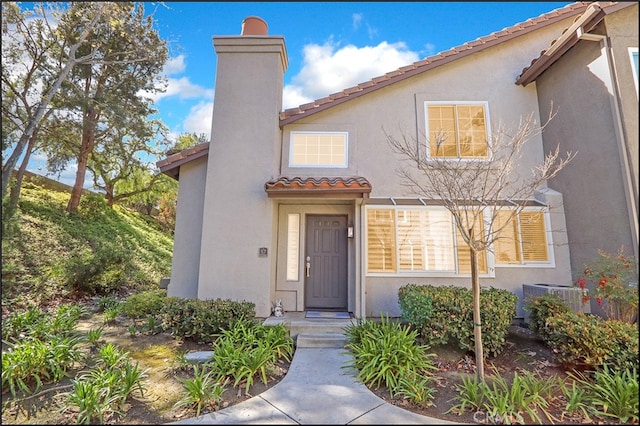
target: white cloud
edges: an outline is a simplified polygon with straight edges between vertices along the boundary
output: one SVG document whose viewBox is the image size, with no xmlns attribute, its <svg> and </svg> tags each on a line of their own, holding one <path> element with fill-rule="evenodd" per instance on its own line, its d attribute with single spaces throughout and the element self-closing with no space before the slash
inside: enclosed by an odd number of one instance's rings
<svg viewBox="0 0 640 426">
<path fill-rule="evenodd" d="M 419 60 L 418 53 L 408 50 L 404 42 L 392 43 L 382 42 L 376 46 L 358 47 L 351 45 L 340 48 L 330 40 L 323 45 L 311 44 L 305 46 L 303 52 L 303 65 L 301 71 L 291 79 L 291 83 L 284 88 L 283 109 L 294 107 L 335 93 Z"/>
<path fill-rule="evenodd" d="M 163 68 L 163 74 L 167 76 L 184 72 L 186 68 L 185 59 L 184 55 L 178 55 L 177 57 L 173 57 L 168 59 Z"/>
<path fill-rule="evenodd" d="M 352 25 L 354 30 L 357 30 L 360 26 L 360 24 L 363 18 L 363 15 L 360 13 L 354 13 L 352 16 Z"/>
<path fill-rule="evenodd" d="M 183 127 L 185 132 L 200 134 L 203 133 L 210 139 L 213 108 L 213 102 L 208 102 L 202 101 L 190 108 L 189 112 L 183 123 Z"/>
</svg>

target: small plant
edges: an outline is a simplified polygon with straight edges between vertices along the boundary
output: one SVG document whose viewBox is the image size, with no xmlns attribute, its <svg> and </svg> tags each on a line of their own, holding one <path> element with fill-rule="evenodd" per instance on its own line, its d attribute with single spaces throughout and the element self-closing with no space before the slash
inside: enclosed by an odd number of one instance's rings
<svg viewBox="0 0 640 426">
<path fill-rule="evenodd" d="M 639 419 L 639 397 L 638 374 L 636 368 L 620 370 L 612 370 L 606 364 L 603 369 L 595 371 L 595 376 L 593 381 L 583 375 L 572 375 L 578 380 L 580 384 L 586 387 L 588 394 L 588 400 L 594 414 L 600 417 L 606 418 L 607 417 L 616 419 L 622 423 L 632 422 L 637 423 Z"/>
<path fill-rule="evenodd" d="M 434 386 L 434 378 L 431 376 L 416 375 L 415 373 L 409 373 L 405 375 L 401 375 L 398 381 L 398 394 L 408 400 L 417 405 L 424 407 L 433 405 L 433 400 L 435 396 L 436 390 Z"/>
<path fill-rule="evenodd" d="M 458 403 L 452 406 L 447 412 L 452 412 L 460 415 L 469 410 L 479 411 L 483 407 L 484 401 L 483 384 L 475 373 L 472 375 L 462 375 L 461 378 L 462 384 L 456 386 L 458 394 L 457 399 Z"/>
<path fill-rule="evenodd" d="M 629 323 L 634 323 L 637 319 L 639 302 L 638 285 L 631 285 L 632 279 L 637 273 L 634 259 L 625 255 L 622 246 L 617 253 L 609 253 L 603 250 L 598 250 L 599 258 L 592 262 L 585 264 L 582 276 L 576 280 L 575 285 L 584 290 L 588 282 L 593 285 L 595 296 L 587 294 L 583 297 L 583 302 L 595 297 L 596 302 L 603 308 L 608 318 L 620 320 Z"/>
<path fill-rule="evenodd" d="M 108 309 L 110 308 L 114 308 L 119 306 L 120 302 L 118 299 L 112 296 L 104 296 L 99 298 L 98 303 L 98 310 L 99 312 L 103 312 Z"/>
<path fill-rule="evenodd" d="M 563 416 L 567 415 L 570 416 L 580 415 L 584 417 L 586 421 L 591 421 L 589 414 L 588 392 L 586 387 L 582 386 L 578 386 L 575 380 L 570 380 L 570 387 L 566 382 L 561 382 L 560 388 L 566 400 L 566 403 L 563 412 Z"/>
<path fill-rule="evenodd" d="M 63 412 L 73 408 L 77 413 L 77 424 L 104 424 L 105 417 L 110 414 L 119 413 L 116 407 L 120 400 L 119 396 L 110 394 L 102 388 L 100 383 L 74 379 L 72 382 L 73 387 L 71 391 L 65 394 L 66 398 L 62 410 Z"/>
<path fill-rule="evenodd" d="M 201 411 L 204 407 L 217 405 L 221 400 L 221 396 L 225 389 L 227 382 L 221 383 L 217 382 L 213 376 L 213 372 L 205 366 L 201 368 L 197 365 L 193 365 L 193 378 L 179 379 L 186 393 L 186 395 L 175 404 L 175 408 L 186 407 L 196 408 L 196 416 L 199 416 Z"/>
<path fill-rule="evenodd" d="M 119 308 L 118 306 L 114 306 L 112 307 L 106 308 L 103 314 L 103 323 L 106 324 L 114 324 L 119 313 Z"/>
<path fill-rule="evenodd" d="M 137 335 L 138 331 L 137 326 L 134 324 L 130 324 L 127 329 L 130 335 L 130 337 L 134 337 Z"/>
<path fill-rule="evenodd" d="M 101 326 L 96 329 L 90 329 L 87 333 L 86 338 L 88 343 L 94 347 L 96 347 L 102 337 L 102 334 L 105 328 Z"/>
</svg>

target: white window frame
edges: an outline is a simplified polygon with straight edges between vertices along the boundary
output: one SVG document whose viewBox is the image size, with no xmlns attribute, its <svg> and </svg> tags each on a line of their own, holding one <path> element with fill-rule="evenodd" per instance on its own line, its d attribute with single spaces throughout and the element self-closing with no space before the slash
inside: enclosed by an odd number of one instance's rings
<svg viewBox="0 0 640 426">
<path fill-rule="evenodd" d="M 637 58 L 639 50 L 638 47 L 629 47 L 628 49 L 630 61 L 634 79 L 634 84 L 636 89 L 636 93 L 638 97 L 639 95 L 639 75 L 640 71 L 636 65 L 637 61 L 634 58 L 634 54 Z"/>
<path fill-rule="evenodd" d="M 492 136 L 490 122 L 489 106 L 488 101 L 424 101 L 424 113 L 425 135 L 425 145 L 427 158 L 435 158 L 430 156 L 429 133 L 429 120 L 428 109 L 429 105 L 483 105 L 485 114 L 485 122 L 487 142 L 490 146 L 492 140 Z M 487 161 L 491 159 L 491 149 L 488 148 L 487 153 L 487 157 L 437 157 L 442 160 L 465 161 Z"/>
<path fill-rule="evenodd" d="M 289 138 L 289 167 L 294 168 L 348 168 L 349 160 L 348 156 L 349 136 L 348 132 L 336 131 L 337 132 L 315 131 L 291 131 Z M 345 140 L 344 149 L 344 157 L 345 161 L 343 165 L 325 164 L 298 164 L 294 163 L 294 136 L 299 134 L 316 135 L 326 135 L 330 136 L 337 135 L 343 135 Z"/>
<path fill-rule="evenodd" d="M 368 229 L 369 210 L 393 210 L 395 217 L 395 240 L 396 272 L 368 272 L 368 234 L 365 230 L 364 251 L 366 276 L 379 277 L 470 277 L 471 273 L 459 273 L 457 230 L 455 223 L 451 217 L 451 230 L 453 237 L 453 245 L 455 269 L 451 271 L 437 271 L 431 270 L 409 271 L 400 269 L 400 249 L 398 241 L 398 210 L 426 209 L 437 210 L 447 210 L 443 207 L 431 206 L 425 207 L 400 205 L 396 206 L 378 205 L 371 204 L 365 207 L 365 217 L 364 230 Z M 549 209 L 545 207 L 526 207 L 521 212 L 543 212 L 548 257 L 548 261 L 524 261 L 524 253 L 521 248 L 522 263 L 514 264 L 497 264 L 492 246 L 486 253 L 486 260 L 487 272 L 481 272 L 478 276 L 486 278 L 495 278 L 495 268 L 555 268 L 555 256 L 553 248 L 553 242 Z M 488 208 L 484 213 L 485 233 L 488 228 L 491 213 Z"/>
</svg>

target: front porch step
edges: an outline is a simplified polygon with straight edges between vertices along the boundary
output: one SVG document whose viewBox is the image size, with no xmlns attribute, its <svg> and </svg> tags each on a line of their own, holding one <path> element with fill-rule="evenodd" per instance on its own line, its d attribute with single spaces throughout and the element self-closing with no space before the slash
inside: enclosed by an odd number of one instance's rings
<svg viewBox="0 0 640 426">
<path fill-rule="evenodd" d="M 352 320 L 346 319 L 337 319 L 333 320 L 321 319 L 316 320 L 310 319 L 302 319 L 298 320 L 291 320 L 287 325 L 290 332 L 290 336 L 295 339 L 299 334 L 310 334 L 314 335 L 321 334 L 343 334 L 346 327 L 353 324 Z"/>
<path fill-rule="evenodd" d="M 341 333 L 319 333 L 315 334 L 298 334 L 295 340 L 296 348 L 344 348 L 347 342 L 347 339 L 345 335 Z"/>
</svg>

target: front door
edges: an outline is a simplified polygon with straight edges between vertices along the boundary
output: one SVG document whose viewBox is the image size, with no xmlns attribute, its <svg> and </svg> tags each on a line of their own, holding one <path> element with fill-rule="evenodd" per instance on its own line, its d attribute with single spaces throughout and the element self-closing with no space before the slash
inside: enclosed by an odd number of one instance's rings
<svg viewBox="0 0 640 426">
<path fill-rule="evenodd" d="M 324 309 L 347 310 L 347 216 L 341 215 L 307 215 L 306 253 L 304 257 L 305 263 L 305 309 Z"/>
</svg>

